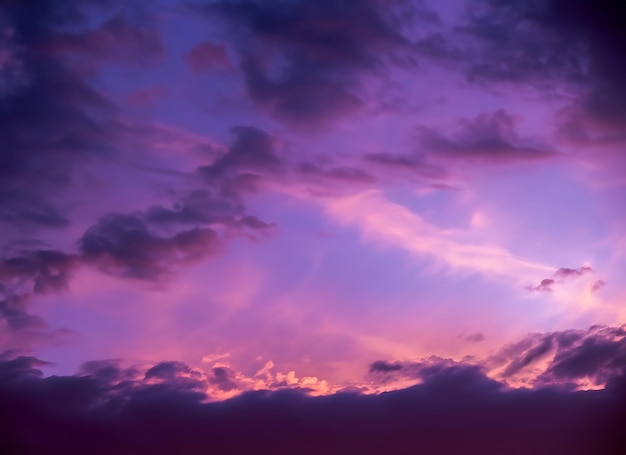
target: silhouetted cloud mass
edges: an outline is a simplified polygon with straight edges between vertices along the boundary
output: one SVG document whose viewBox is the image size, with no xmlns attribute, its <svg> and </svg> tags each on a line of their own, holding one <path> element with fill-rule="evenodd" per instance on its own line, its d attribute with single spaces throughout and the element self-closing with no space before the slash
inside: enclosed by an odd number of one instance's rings
<svg viewBox="0 0 626 455">
<path fill-rule="evenodd" d="M 56 453 L 194 453 L 209 449 L 214 453 L 247 453 L 251 451 L 269 453 L 379 453 L 383 452 L 449 454 L 461 453 L 605 454 L 620 453 L 626 442 L 623 435 L 625 386 L 624 376 L 614 378 L 604 391 L 573 392 L 555 388 L 536 390 L 511 390 L 488 378 L 475 367 L 452 366 L 431 367 L 421 372 L 423 383 L 403 390 L 372 395 L 345 392 L 323 397 L 311 398 L 303 390 L 265 391 L 252 392 L 218 403 L 203 403 L 202 380 L 189 375 L 190 368 L 179 362 L 165 362 L 154 366 L 142 377 L 135 371 L 122 369 L 114 362 L 93 362 L 84 366 L 78 375 L 43 377 L 39 369 L 45 363 L 31 357 L 3 358 L 0 365 L 0 415 L 4 423 L 0 432 L 0 443 L 7 454 Z M 215 368 L 213 381 L 226 390 L 233 387 L 222 369 Z"/>
</svg>

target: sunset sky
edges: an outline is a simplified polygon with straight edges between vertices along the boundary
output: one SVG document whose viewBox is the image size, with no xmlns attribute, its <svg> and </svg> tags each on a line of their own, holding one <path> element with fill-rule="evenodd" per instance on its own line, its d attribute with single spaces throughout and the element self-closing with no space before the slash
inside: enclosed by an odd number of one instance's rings
<svg viewBox="0 0 626 455">
<path fill-rule="evenodd" d="M 416 392 L 428 406 L 446 409 L 443 390 L 470 390 L 509 402 L 511 416 L 554 399 L 550 412 L 592 408 L 585 416 L 612 416 L 615 392 L 626 398 L 626 79 L 626 6 L 618 0 L 21 0 L 0 0 L 0 403 L 14 423 L 0 441 L 19 453 L 39 453 L 63 446 L 32 423 L 44 402 L 49 414 L 92 415 L 105 403 L 123 414 L 138 399 L 164 410 L 177 393 L 190 409 L 219 414 L 216 402 L 238 403 L 246 417 L 231 417 L 246 427 L 260 391 L 294 411 L 319 404 L 319 409 L 366 415 L 381 406 L 395 419 L 393 399 Z M 583 421 L 556 420 L 550 453 L 572 453 L 606 442 L 606 454 L 617 453 L 610 428 L 597 432 Z M 454 429 L 465 406 L 476 413 L 485 406 L 461 399 L 447 418 Z M 569 441 L 574 451 L 566 452 L 561 437 L 577 427 L 588 446 Z M 427 453 L 460 453 L 446 446 L 437 451 L 422 440 Z M 495 444 L 471 453 L 501 453 Z M 55 403 L 76 402 L 76 414 Z M 145 423 L 134 413 L 138 435 Z M 294 435 L 285 448 L 299 446 Z"/>
</svg>

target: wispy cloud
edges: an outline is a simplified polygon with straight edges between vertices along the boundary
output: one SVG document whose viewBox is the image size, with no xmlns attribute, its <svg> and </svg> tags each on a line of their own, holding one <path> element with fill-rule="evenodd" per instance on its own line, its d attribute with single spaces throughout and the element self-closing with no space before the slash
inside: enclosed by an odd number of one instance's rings
<svg viewBox="0 0 626 455">
<path fill-rule="evenodd" d="M 342 224 L 359 228 L 365 240 L 376 242 L 384 245 L 403 249 L 418 257 L 432 259 L 438 264 L 453 270 L 468 272 L 476 272 L 490 276 L 503 276 L 519 281 L 542 272 L 553 270 L 552 267 L 516 257 L 506 249 L 496 245 L 476 242 L 464 231 L 440 228 L 426 221 L 418 214 L 397 203 L 387 200 L 380 191 L 373 190 L 328 202 L 327 210 L 330 215 Z"/>
</svg>

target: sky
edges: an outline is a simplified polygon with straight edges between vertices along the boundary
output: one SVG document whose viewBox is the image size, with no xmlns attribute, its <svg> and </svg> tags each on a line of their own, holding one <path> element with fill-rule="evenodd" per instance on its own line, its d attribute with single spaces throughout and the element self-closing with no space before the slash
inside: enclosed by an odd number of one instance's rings
<svg viewBox="0 0 626 455">
<path fill-rule="evenodd" d="M 247 453 L 253 446 L 281 453 L 416 453 L 623 454 L 626 393 L 626 60 L 626 8 L 620 0 L 98 0 L 0 0 L 0 420 L 8 422 L 0 432 L 0 445 L 10 453 L 198 453 L 198 447 L 211 447 L 218 453 Z"/>
</svg>

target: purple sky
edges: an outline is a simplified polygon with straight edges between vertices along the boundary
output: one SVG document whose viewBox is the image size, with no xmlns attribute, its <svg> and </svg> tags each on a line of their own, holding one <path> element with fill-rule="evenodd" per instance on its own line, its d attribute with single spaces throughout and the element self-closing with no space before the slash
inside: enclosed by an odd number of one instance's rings
<svg viewBox="0 0 626 455">
<path fill-rule="evenodd" d="M 618 0 L 187 0 L 0 0 L 0 405 L 14 426 L 0 432 L 0 442 L 18 453 L 89 453 L 89 438 L 60 442 L 43 430 L 58 413 L 70 413 L 58 432 L 73 432 L 84 415 L 87 435 L 116 434 L 102 451 L 148 450 L 149 409 L 167 410 L 202 427 L 223 418 L 216 447 L 224 447 L 240 427 L 258 444 L 268 444 L 267 436 L 288 421 L 291 436 L 271 447 L 278 453 L 348 451 L 353 430 L 378 432 L 382 440 L 354 445 L 356 453 L 414 443 L 405 419 L 428 422 L 433 412 L 458 435 L 459 446 L 440 444 L 426 424 L 420 451 L 458 454 L 459 447 L 475 447 L 467 453 L 500 453 L 524 431 L 543 439 L 540 424 L 519 416 L 538 411 L 552 428 L 545 446 L 527 445 L 512 453 L 624 453 L 626 441 L 616 439 L 617 403 L 626 396 L 626 235 L 626 59 L 626 7 Z M 204 435 L 164 421 L 163 452 L 193 449 Z M 319 412 L 321 439 L 309 441 L 295 415 Z M 268 407 L 279 411 L 266 428 L 251 429 Z M 337 424 L 343 439 L 333 442 L 330 415 L 345 415 L 346 424 Z M 461 415 L 483 411 L 473 434 Z M 382 409 L 391 416 L 387 426 L 378 427 L 374 415 Z M 491 438 L 501 418 L 511 424 Z M 460 393 L 452 405 L 447 393 Z M 572 409 L 588 417 L 572 418 Z"/>
</svg>

